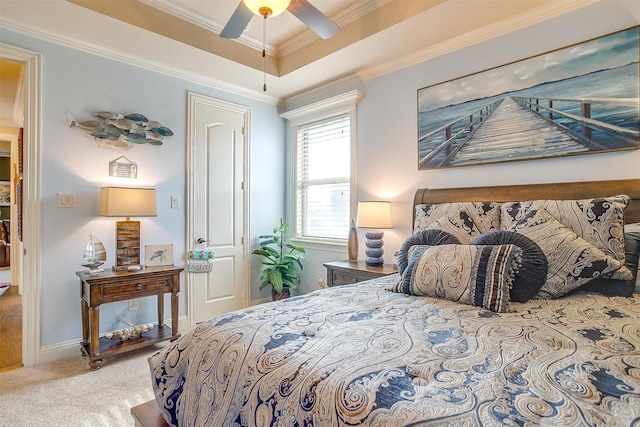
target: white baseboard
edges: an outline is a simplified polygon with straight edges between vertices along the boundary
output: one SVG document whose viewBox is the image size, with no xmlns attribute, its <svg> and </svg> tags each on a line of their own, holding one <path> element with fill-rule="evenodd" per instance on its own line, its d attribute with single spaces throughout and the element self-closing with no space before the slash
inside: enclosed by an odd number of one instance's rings
<svg viewBox="0 0 640 427">
<path fill-rule="evenodd" d="M 39 353 L 38 364 L 46 363 L 77 356 L 80 352 L 80 339 L 74 340 L 41 347 Z"/>
<path fill-rule="evenodd" d="M 77 356 L 81 354 L 80 347 L 81 338 L 47 346 L 40 347 L 38 364 L 41 364 Z M 179 332 L 182 334 L 188 330 L 187 316 L 179 316 Z M 171 326 L 171 321 L 168 319 L 164 321 L 166 325 Z"/>
<path fill-rule="evenodd" d="M 270 302 L 274 301 L 271 299 L 273 298 L 267 297 L 264 298 L 251 300 L 250 302 L 250 306 L 260 305 L 261 304 Z"/>
</svg>

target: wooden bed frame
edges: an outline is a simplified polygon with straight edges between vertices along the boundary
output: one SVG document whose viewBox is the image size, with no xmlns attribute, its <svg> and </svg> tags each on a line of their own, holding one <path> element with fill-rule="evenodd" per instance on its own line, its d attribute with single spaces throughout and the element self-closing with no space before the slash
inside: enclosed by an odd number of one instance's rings
<svg viewBox="0 0 640 427">
<path fill-rule="evenodd" d="M 162 416 L 156 400 L 155 399 L 131 408 L 131 414 L 134 418 L 136 427 L 170 427 L 170 425 L 166 422 Z"/>
<path fill-rule="evenodd" d="M 475 202 L 484 201 L 497 202 L 520 201 L 546 199 L 551 200 L 568 200 L 610 196 L 624 194 L 628 195 L 631 199 L 631 203 L 625 211 L 625 223 L 633 223 L 640 222 L 640 179 L 617 180 L 545 184 L 519 185 L 438 189 L 421 188 L 416 191 L 412 211 L 412 225 L 415 219 L 415 206 L 419 204 L 432 204 L 456 201 L 465 202 Z"/>
<path fill-rule="evenodd" d="M 452 202 L 453 201 L 492 201 L 496 202 L 519 201 L 542 199 L 578 199 L 626 194 L 631 198 L 631 202 L 625 213 L 625 223 L 632 223 L 640 222 L 640 179 L 617 180 L 527 185 L 517 185 L 444 189 L 418 189 L 414 197 L 414 207 L 419 204 Z M 132 408 L 131 413 L 135 421 L 135 427 L 170 427 L 163 418 L 155 399 L 145 403 Z M 412 224 L 415 216 L 415 209 L 412 209 L 413 213 Z"/>
</svg>

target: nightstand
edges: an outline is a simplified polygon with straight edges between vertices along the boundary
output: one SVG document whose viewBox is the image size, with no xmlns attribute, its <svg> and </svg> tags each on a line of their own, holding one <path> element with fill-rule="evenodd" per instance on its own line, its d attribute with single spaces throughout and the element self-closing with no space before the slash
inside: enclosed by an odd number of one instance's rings
<svg viewBox="0 0 640 427">
<path fill-rule="evenodd" d="M 356 283 L 367 280 L 385 276 L 392 274 L 397 273 L 396 267 L 390 264 L 385 264 L 381 266 L 367 266 L 364 261 L 335 261 L 322 264 L 327 268 L 327 285 L 331 287 L 341 285 Z"/>
<path fill-rule="evenodd" d="M 177 339 L 180 335 L 178 331 L 178 295 L 180 288 L 180 274 L 184 268 L 173 266 L 158 266 L 154 267 L 145 267 L 141 270 L 136 272 L 106 270 L 97 274 L 86 274 L 83 270 L 75 273 L 80 279 L 81 306 L 82 316 L 82 334 L 81 351 L 90 358 L 89 364 L 92 370 L 100 369 L 104 357 L 118 354 L 149 346 L 161 341 Z M 103 338 L 99 337 L 99 313 L 101 304 L 140 298 L 157 295 L 158 325 L 138 338 L 134 338 L 124 341 Z M 171 328 L 164 324 L 164 293 L 171 293 Z"/>
</svg>

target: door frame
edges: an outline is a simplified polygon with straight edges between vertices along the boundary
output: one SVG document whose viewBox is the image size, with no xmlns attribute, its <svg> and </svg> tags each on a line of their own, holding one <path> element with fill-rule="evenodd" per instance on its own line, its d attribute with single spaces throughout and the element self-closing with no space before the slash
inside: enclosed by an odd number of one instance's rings
<svg viewBox="0 0 640 427">
<path fill-rule="evenodd" d="M 41 288 L 40 267 L 41 263 L 40 244 L 41 237 L 40 222 L 40 181 L 41 167 L 40 163 L 41 141 L 41 57 L 38 53 L 6 44 L 0 42 L 0 57 L 20 62 L 24 64 L 24 108 L 23 161 L 24 165 L 23 176 L 23 214 L 22 218 L 23 230 L 23 244 L 24 252 L 21 265 L 23 281 L 22 293 L 22 363 L 26 367 L 38 364 L 40 357 L 40 293 Z"/>
<path fill-rule="evenodd" d="M 242 255 L 243 259 L 244 295 L 244 306 L 248 307 L 250 299 L 250 256 L 249 252 L 250 246 L 247 236 L 251 236 L 249 216 L 250 208 L 249 188 L 250 168 L 250 132 L 251 112 L 250 108 L 192 92 L 188 92 L 187 127 L 187 201 L 186 205 L 187 225 L 185 248 L 185 263 L 188 267 L 189 260 L 188 255 L 189 251 L 196 245 L 196 239 L 201 236 L 196 235 L 193 218 L 195 213 L 195 191 L 194 186 L 195 180 L 194 175 L 196 150 L 195 149 L 195 108 L 197 104 L 204 104 L 214 107 L 222 108 L 244 114 L 245 120 L 243 134 L 243 148 L 244 152 L 243 169 L 243 222 L 244 236 L 242 237 L 243 245 Z M 187 310 L 187 322 L 189 329 L 196 326 L 193 310 L 195 302 L 195 297 L 192 282 L 193 274 L 210 274 L 208 273 L 191 273 L 187 271 L 185 275 Z"/>
</svg>

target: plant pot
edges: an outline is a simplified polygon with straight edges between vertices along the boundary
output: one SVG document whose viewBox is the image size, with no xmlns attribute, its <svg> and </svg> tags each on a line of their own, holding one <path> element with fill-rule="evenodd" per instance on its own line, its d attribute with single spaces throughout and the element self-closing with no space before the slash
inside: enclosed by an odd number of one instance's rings
<svg viewBox="0 0 640 427">
<path fill-rule="evenodd" d="M 290 297 L 290 288 L 284 287 L 281 293 L 277 293 L 272 287 L 271 291 L 272 299 L 274 301 L 285 299 Z"/>
</svg>

